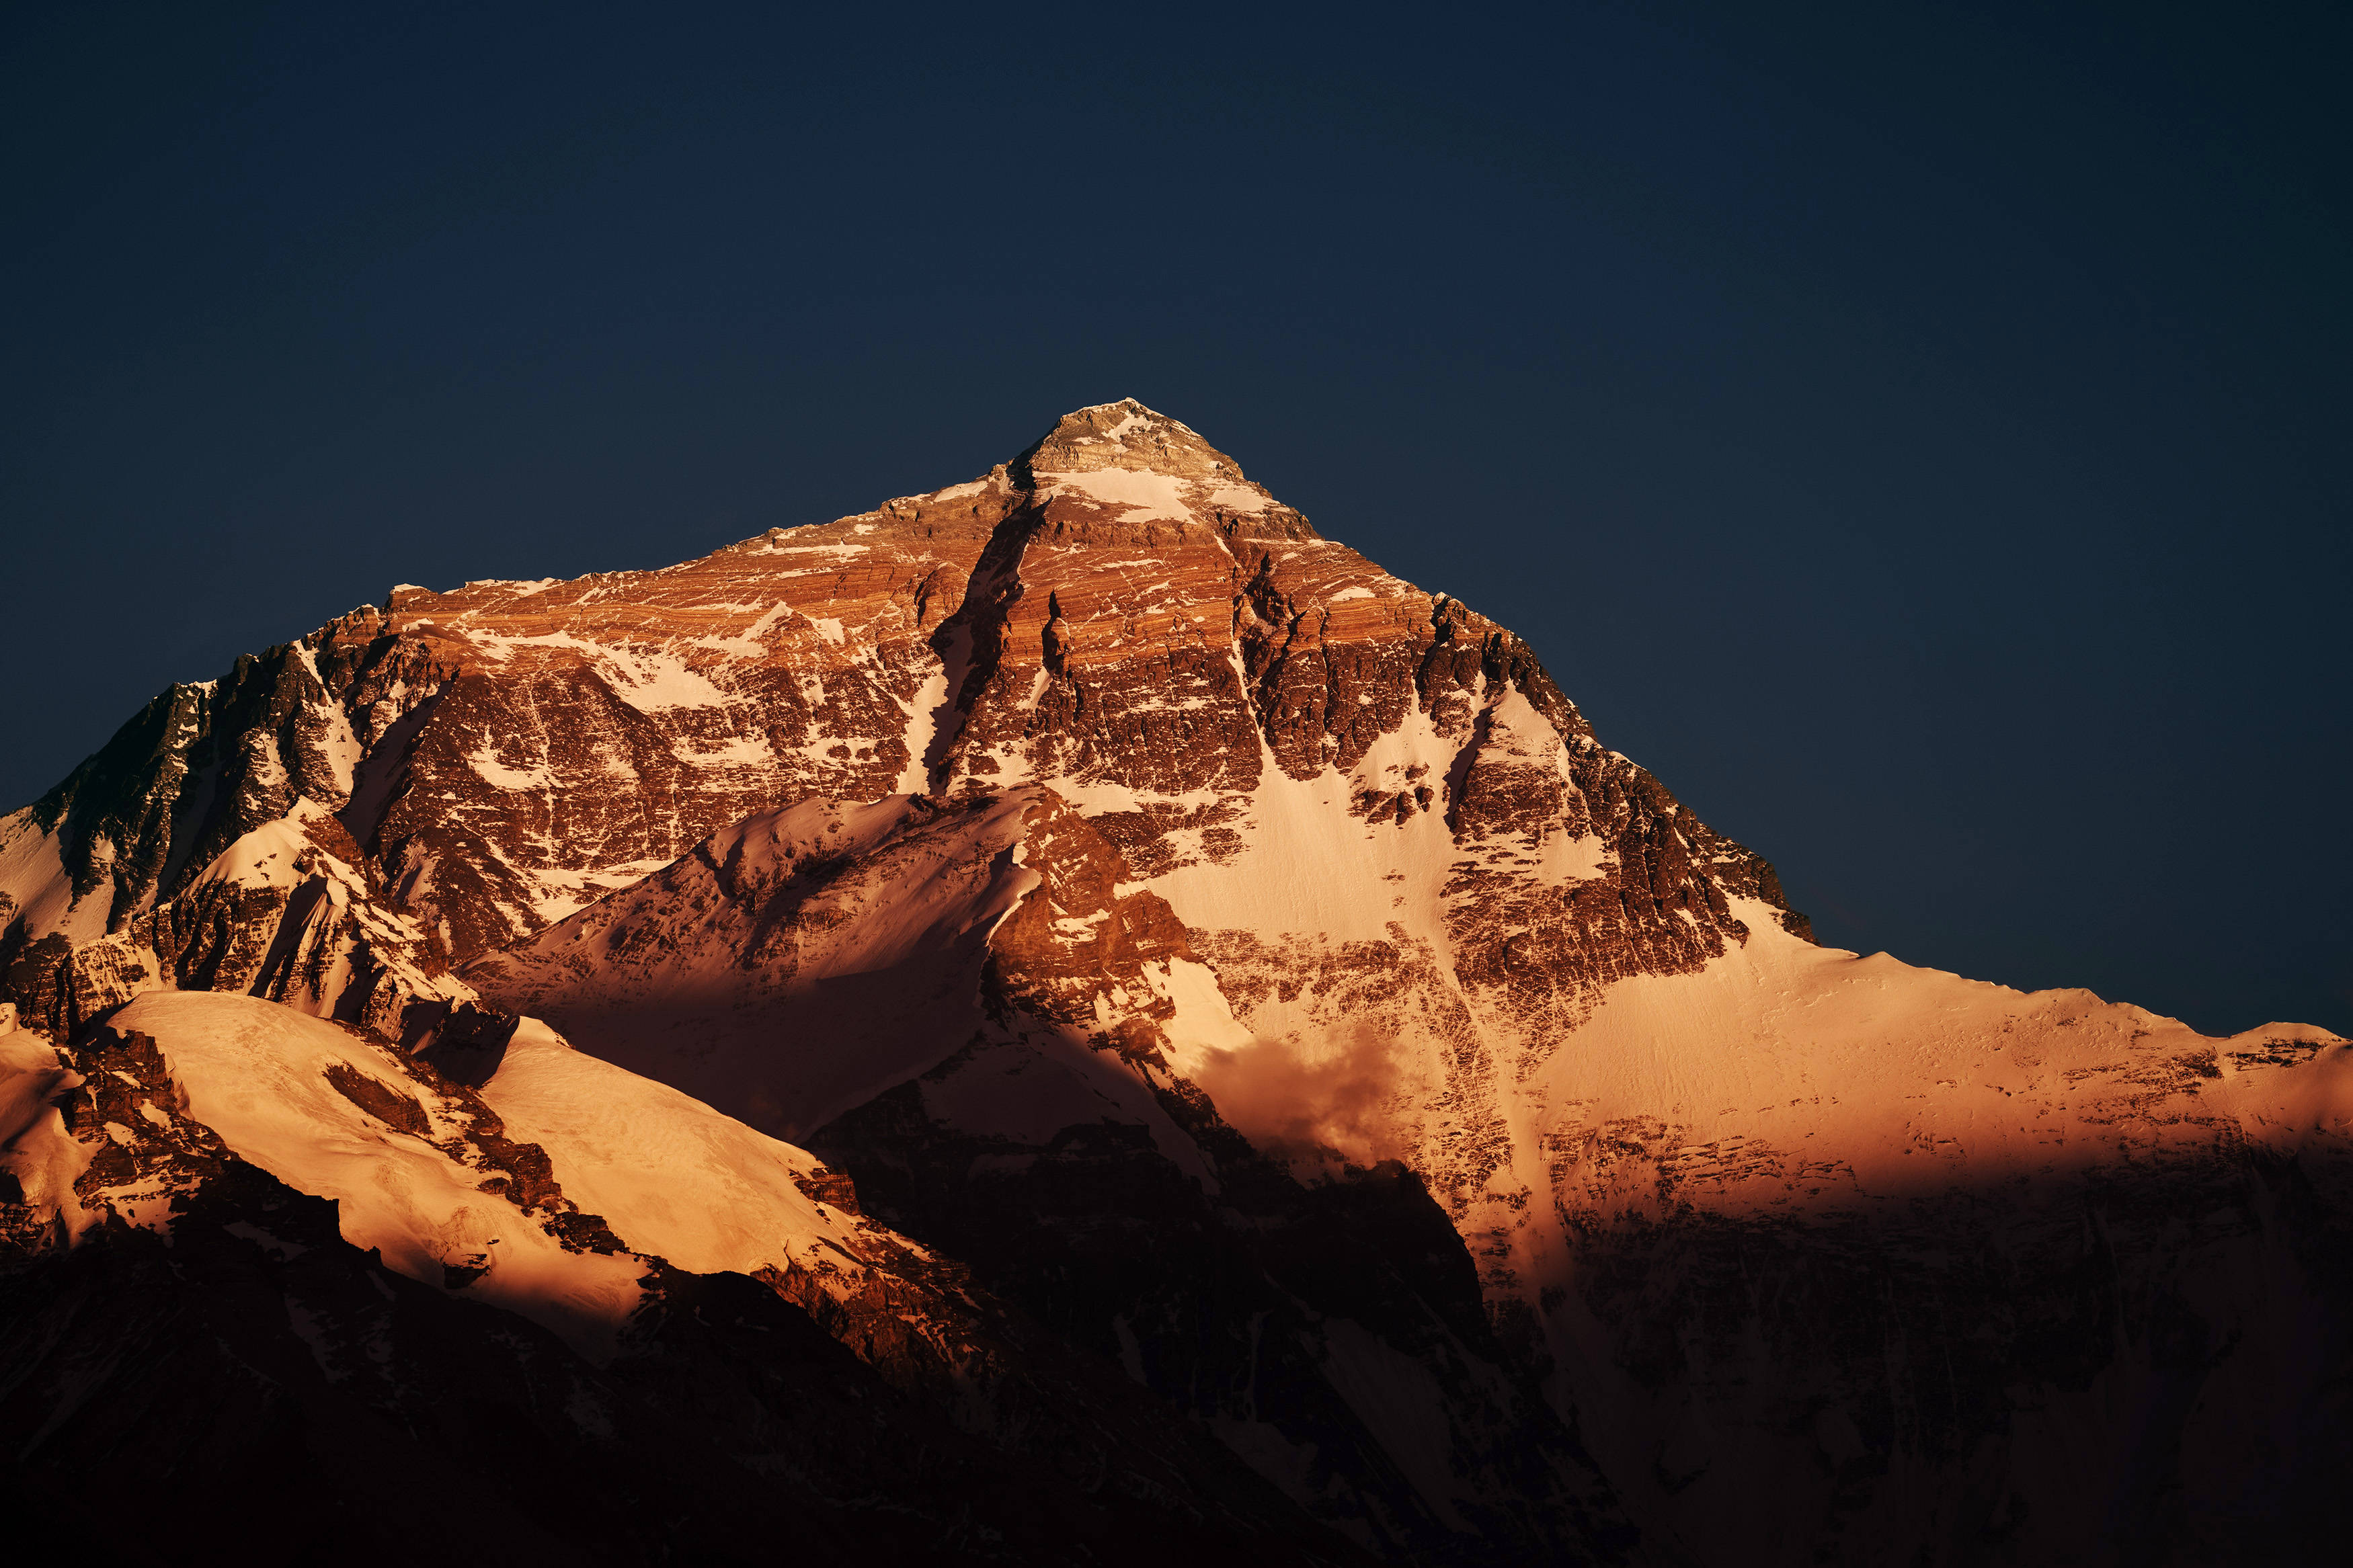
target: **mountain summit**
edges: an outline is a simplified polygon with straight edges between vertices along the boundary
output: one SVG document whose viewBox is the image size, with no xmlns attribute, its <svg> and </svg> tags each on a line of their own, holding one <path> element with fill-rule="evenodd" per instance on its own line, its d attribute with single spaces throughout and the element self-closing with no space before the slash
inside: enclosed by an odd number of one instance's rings
<svg viewBox="0 0 2353 1568">
<path fill-rule="evenodd" d="M 1019 455 L 1009 468 L 1040 473 L 1080 473 L 1116 468 L 1205 480 L 1241 481 L 1242 472 L 1233 459 L 1212 447 L 1191 428 L 1128 397 L 1115 402 L 1080 409 L 1062 416 L 1040 440 Z"/>
<path fill-rule="evenodd" d="M 452 1299 L 538 1325 L 648 1441 L 712 1379 L 785 1377 L 750 1341 L 673 1342 L 653 1330 L 722 1299 L 804 1327 L 892 1389 L 915 1449 L 938 1422 L 979 1500 L 1010 1463 L 1086 1494 L 1112 1468 L 1142 1479 L 1093 1524 L 1289 1561 L 2132 1561 L 2225 1538 L 2283 1551 L 2327 1510 L 2353 1431 L 2330 1376 L 2353 1340 L 2338 1265 L 2353 1197 L 2353 1054 L 2326 1031 L 2283 1024 L 2224 1040 L 2079 990 L 2031 994 L 1817 946 L 1764 858 L 1717 834 L 1593 730 L 1519 637 L 1326 538 L 1187 426 L 1129 400 L 1078 410 L 990 474 L 652 571 L 412 587 L 157 700 L 41 801 L 0 820 L 0 966 L 11 1000 L 7 1235 L 27 1289 L 56 1290 L 157 1235 L 278 1233 L 261 1205 L 333 1200 L 301 1242 L 419 1304 L 412 1386 L 468 1376 Z M 32 1400 L 20 1434 L 60 1488 L 80 1475 Z M 387 1209 L 356 1173 L 381 1166 L 412 1195 Z M 657 1510 L 688 1509 L 687 1479 L 661 1469 Z"/>
</svg>

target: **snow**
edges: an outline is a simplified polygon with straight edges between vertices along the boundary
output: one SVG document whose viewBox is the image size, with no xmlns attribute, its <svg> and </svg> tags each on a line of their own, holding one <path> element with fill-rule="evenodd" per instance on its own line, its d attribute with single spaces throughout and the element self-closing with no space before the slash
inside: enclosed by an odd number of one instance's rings
<svg viewBox="0 0 2353 1568">
<path fill-rule="evenodd" d="M 494 787 L 509 792 L 546 790 L 554 787 L 556 781 L 544 761 L 528 769 L 512 768 L 501 762 L 491 748 L 487 744 L 468 753 L 465 760 L 475 773 Z"/>
<path fill-rule="evenodd" d="M 1556 826 L 1545 833 L 1535 865 L 1519 868 L 1533 881 L 1547 887 L 1564 887 L 1571 883 L 1593 879 L 1606 874 L 1611 868 L 1611 851 L 1607 842 L 1597 836 L 1572 837 L 1565 828 Z"/>
<path fill-rule="evenodd" d="M 672 743 L 672 754 L 683 764 L 697 767 L 745 767 L 768 768 L 775 764 L 775 756 L 766 740 L 761 735 L 735 737 L 714 745 L 699 746 L 689 741 L 681 740 Z"/>
<path fill-rule="evenodd" d="M 608 650 L 607 682 L 618 698 L 641 711 L 654 713 L 677 709 L 706 708 L 725 705 L 731 699 L 707 678 L 668 652 Z"/>
<path fill-rule="evenodd" d="M 336 1202 L 342 1235 L 357 1248 L 377 1248 L 386 1268 L 440 1289 L 445 1263 L 489 1262 L 491 1268 L 462 1293 L 537 1321 L 596 1361 L 610 1358 L 617 1331 L 641 1302 L 639 1258 L 569 1252 L 510 1200 L 480 1190 L 487 1173 L 465 1164 L 427 1139 L 390 1129 L 336 1089 L 325 1075 L 334 1066 L 364 1074 L 394 1092 L 426 1100 L 386 1052 L 333 1025 L 261 999 L 230 994 L 157 992 L 129 1002 L 111 1022 L 154 1036 L 191 1117 L 211 1127 L 233 1152 L 299 1190 Z M 458 1131 L 446 1112 L 428 1104 L 436 1136 L 446 1141 Z"/>
<path fill-rule="evenodd" d="M 354 784 L 357 770 L 366 750 L 351 728 L 349 717 L 339 703 L 329 701 L 317 706 L 326 716 L 326 731 L 321 742 L 322 754 L 330 768 L 338 802 L 348 799 Z"/>
<path fill-rule="evenodd" d="M 2105 1123 L 2097 1134 L 2082 1118 L 2093 1078 L 2211 1050 L 2222 1061 L 2271 1037 L 2328 1039 L 2325 1030 L 2277 1025 L 2217 1043 L 2174 1021 L 2076 989 L 2028 993 L 1875 956 L 1817 947 L 1784 931 L 1768 905 L 1737 898 L 1734 909 L 1752 935 L 1696 974 L 1640 976 L 1612 984 L 1588 1020 L 1529 1086 L 1531 1119 L 1554 1125 L 1651 1115 L 1712 1137 L 1726 1117 L 1749 1137 L 1786 1151 L 1810 1140 L 1836 1148 L 1862 1193 L 1898 1194 L 1923 1178 L 1915 1150 L 1952 1142 L 1954 1162 L 1936 1179 L 1994 1181 L 2011 1173 L 2112 1157 L 2120 1129 Z M 2295 1108 L 2283 1123 L 2305 1131 L 2348 1127 L 2353 1107 L 2353 1053 L 2337 1051 L 2293 1071 L 2232 1074 L 2201 1087 L 2200 1099 L 2240 1120 L 2249 1135 L 2279 1120 L 2282 1098 Z"/>
<path fill-rule="evenodd" d="M 907 759 L 893 790 L 902 795 L 923 794 L 931 787 L 925 760 L 937 736 L 940 718 L 948 695 L 948 673 L 944 666 L 926 675 L 907 707 L 908 721 L 902 739 Z"/>
<path fill-rule="evenodd" d="M 689 640 L 689 645 L 720 653 L 732 658 L 753 659 L 765 658 L 771 650 L 764 639 L 791 610 L 786 603 L 778 600 L 749 626 L 730 637 L 699 636 Z M 725 610 L 743 610 L 759 607 L 755 605 L 723 605 L 713 607 Z"/>
<path fill-rule="evenodd" d="M 1061 472 L 1039 475 L 1039 480 L 1055 492 L 1078 495 L 1094 502 L 1133 508 L 1124 521 L 1187 520 L 1194 515 L 1187 498 L 1190 482 L 1173 475 L 1121 468 L 1103 468 L 1079 472 Z"/>
<path fill-rule="evenodd" d="M 511 636 L 468 627 L 463 634 L 484 656 L 504 663 L 512 658 L 514 649 L 527 647 L 563 647 L 585 654 L 612 692 L 625 703 L 649 714 L 671 710 L 723 706 L 732 700 L 731 696 L 665 647 L 649 648 L 615 647 L 561 631 L 528 636 Z"/>
<path fill-rule="evenodd" d="M 323 883 L 323 896 L 309 907 L 300 926 L 280 925 L 269 945 L 276 952 L 300 952 L 308 955 L 303 963 L 279 973 L 289 988 L 281 1000 L 302 1010 L 331 1015 L 354 975 L 354 934 L 343 924 L 347 916 L 356 922 L 372 963 L 392 972 L 418 996 L 470 999 L 471 990 L 446 973 L 427 973 L 407 958 L 424 944 L 424 931 L 410 918 L 375 902 L 366 879 L 358 869 L 323 849 L 308 836 L 304 824 L 332 817 L 326 805 L 302 797 L 288 816 L 261 824 L 230 843 L 191 880 L 190 890 L 212 885 L 290 891 L 315 880 Z M 168 985 L 170 971 L 153 952 L 142 948 L 128 955 L 152 977 L 146 985 Z M 432 866 L 429 858 L 419 858 L 411 868 L 417 898 L 429 894 Z M 212 977 L 215 984 L 245 984 L 254 976 L 224 972 Z M 247 956 L 258 963 L 265 955 L 257 950 Z M 127 937 L 107 939 L 123 944 Z"/>
<path fill-rule="evenodd" d="M 1189 799 L 1187 805 L 1223 805 L 1240 848 L 1221 863 L 1199 853 L 1192 833 L 1169 836 L 1181 863 L 1147 881 L 1193 931 L 1245 933 L 1265 951 L 1293 954 L 1295 973 L 1372 943 L 1417 969 L 1429 991 L 1369 1042 L 1351 1020 L 1331 1017 L 1315 987 L 1254 999 L 1246 1020 L 1235 1016 L 1213 984 L 1186 1000 L 1168 1028 L 1175 1068 L 1201 1085 L 1247 1134 L 1268 1135 L 1309 1131 L 1356 1158 L 1415 1157 L 1420 1108 L 1441 1087 L 1454 1042 L 1445 1020 L 1476 1005 L 1455 981 L 1446 888 L 1472 849 L 1456 845 L 1440 801 L 1398 821 L 1386 810 L 1366 820 L 1353 810 L 1360 793 L 1394 795 L 1419 783 L 1439 790 L 1471 731 L 1440 734 L 1430 715 L 1411 705 L 1347 774 L 1329 766 L 1306 780 L 1286 774 L 1261 739 L 1260 781 L 1252 790 Z M 1482 685 L 1474 698 L 1487 710 L 1487 744 L 1519 765 L 1552 765 L 1566 782 L 1568 756 L 1551 726 L 1516 689 Z M 1484 846 L 1511 853 L 1520 874 L 1556 888 L 1599 874 L 1609 861 L 1607 844 L 1556 827 L 1537 840 L 1514 835 Z M 1145 799 L 1119 786 L 1057 778 L 1047 781 L 1087 814 L 1136 809 Z M 1350 1107 L 1337 1121 L 1318 1119 L 1324 1100 Z M 1506 1042 L 1513 1028 L 1482 1020 L 1472 1026 Z"/>
<path fill-rule="evenodd" d="M 195 880 L 256 888 L 293 889 L 304 879 L 304 873 L 295 868 L 295 861 L 314 847 L 295 818 L 290 816 L 261 824 L 233 841 L 205 867 Z"/>
<path fill-rule="evenodd" d="M 1261 777 L 1240 817 L 1224 825 L 1240 836 L 1242 850 L 1221 866 L 1202 858 L 1153 879 L 1151 885 L 1192 929 L 1250 931 L 1267 942 L 1388 941 L 1393 922 L 1433 944 L 1445 943 L 1440 896 L 1459 853 L 1440 811 L 1417 813 L 1401 826 L 1384 821 L 1369 824 L 1349 813 L 1359 788 L 1400 788 L 1405 768 L 1423 765 L 1426 778 L 1441 780 L 1458 746 L 1435 733 L 1428 715 L 1410 706 L 1399 728 L 1381 737 L 1351 774 L 1332 768 L 1303 781 L 1284 773 L 1261 737 Z"/>
<path fill-rule="evenodd" d="M 1330 595 L 1326 602 L 1335 604 L 1370 599 L 1376 596 L 1372 589 L 1359 584 L 1343 589 Z"/>
<path fill-rule="evenodd" d="M 16 1027 L 14 1004 L 0 1005 L 0 1170 L 14 1177 L 22 1190 L 22 1202 L 37 1214 L 57 1214 L 69 1235 L 79 1236 L 100 1217 L 84 1210 L 73 1184 L 88 1166 L 91 1152 L 75 1140 L 66 1127 L 56 1102 L 84 1081 L 80 1075 L 63 1065 L 50 1044 L 30 1030 Z"/>
<path fill-rule="evenodd" d="M 62 861 L 56 835 L 42 830 L 30 807 L 24 807 L 0 818 L 0 889 L 14 899 L 28 934 L 35 937 L 60 931 L 77 944 L 104 936 L 114 888 L 110 873 L 89 893 L 77 900 Z"/>
<path fill-rule="evenodd" d="M 576 1050 L 540 1019 L 527 1018 L 519 1026 L 495 1076 L 480 1091 L 515 1137 L 546 1149 L 568 1196 L 585 1210 L 602 1215 L 625 1244 L 693 1271 L 753 1271 L 798 1263 L 814 1270 L 853 1234 L 849 1218 L 805 1195 L 793 1179 L 823 1168 L 807 1152 L 760 1133 L 686 1094 Z"/>
<path fill-rule="evenodd" d="M 365 750 L 352 731 L 349 720 L 341 704 L 331 697 L 306 706 L 320 716 L 324 732 L 319 742 L 323 760 L 327 763 L 337 798 L 334 805 L 349 798 L 356 770 Z M 313 650 L 306 642 L 294 645 L 298 655 L 323 692 L 326 684 L 320 675 Z"/>
<path fill-rule="evenodd" d="M 1176 1014 L 1163 1024 L 1173 1048 L 1171 1059 L 1179 1072 L 1190 1077 L 1211 1053 L 1240 1050 L 1253 1044 L 1254 1036 L 1236 1018 L 1212 969 L 1196 960 L 1176 958 L 1145 967 L 1145 978 L 1155 993 L 1175 1004 Z"/>
<path fill-rule="evenodd" d="M 1211 488 L 1205 498 L 1207 504 L 1235 513 L 1250 513 L 1262 511 L 1276 503 L 1271 495 L 1254 484 L 1220 483 Z"/>
<path fill-rule="evenodd" d="M 784 546 L 775 546 L 773 553 L 827 556 L 838 560 L 847 560 L 865 555 L 871 547 L 861 543 L 842 542 L 834 544 Z"/>
<path fill-rule="evenodd" d="M 670 863 L 669 859 L 657 858 L 620 863 L 586 870 L 554 868 L 518 868 L 534 890 L 533 910 L 541 921 L 552 924 L 613 891 L 632 886 Z"/>
</svg>

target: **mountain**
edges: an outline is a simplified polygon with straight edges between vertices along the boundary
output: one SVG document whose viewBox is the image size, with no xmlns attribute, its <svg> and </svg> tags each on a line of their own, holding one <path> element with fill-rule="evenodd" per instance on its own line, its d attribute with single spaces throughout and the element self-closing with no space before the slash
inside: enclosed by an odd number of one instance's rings
<svg viewBox="0 0 2353 1568">
<path fill-rule="evenodd" d="M 1329 541 L 1185 426 L 1130 401 L 1079 410 L 988 476 L 652 572 L 412 588 L 154 702 L 41 801 L 0 821 L 0 970 L 16 1010 L 6 1219 L 25 1290 L 86 1292 L 229 1205 L 333 1203 L 341 1268 L 436 1314 L 413 1390 L 480 1354 L 484 1309 L 523 1322 L 668 1418 L 736 1377 L 868 1376 L 904 1420 L 952 1435 L 972 1547 L 1039 1560 L 1131 1525 L 1207 1550 L 1411 1562 L 2294 1561 L 2325 1527 L 2347 1460 L 2353 1056 L 2326 1030 L 2280 1024 L 2223 1040 L 2079 990 L 2031 994 L 1817 946 L 1764 859 L 1715 834 L 1593 731 L 1516 636 Z M 694 1290 L 789 1316 L 807 1357 L 754 1374 L 735 1350 L 645 1348 Z M 104 1173 L 167 1132 L 100 1110 L 101 1062 L 129 1051 L 198 1160 L 153 1191 Z M 1042 1534 L 985 1479 L 1034 1459 L 1035 1475 L 1087 1500 Z M 828 1450 L 817 1416 L 815 1485 L 893 1462 L 873 1448 Z M 414 1172 L 399 1223 L 353 1171 Z M 16 1430 L 48 1454 L 59 1409 L 25 1394 Z M 610 1441 L 591 1424 L 563 1433 L 552 1467 Z"/>
</svg>

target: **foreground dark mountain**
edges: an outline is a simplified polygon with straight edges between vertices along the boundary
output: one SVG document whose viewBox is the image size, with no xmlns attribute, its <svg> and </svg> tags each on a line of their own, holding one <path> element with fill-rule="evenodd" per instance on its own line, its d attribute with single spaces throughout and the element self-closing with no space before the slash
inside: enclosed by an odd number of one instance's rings
<svg viewBox="0 0 2353 1568">
<path fill-rule="evenodd" d="M 74 1058 L 146 1026 L 173 1080 L 265 1084 L 237 1103 L 183 1085 L 179 1114 L 292 1190 L 338 1201 L 341 1235 L 424 1291 L 519 1312 L 596 1367 L 636 1366 L 647 1306 L 690 1276 L 823 1327 L 919 1421 L 954 1423 L 974 1469 L 1031 1454 L 1099 1507 L 1103 1476 L 1145 1477 L 1103 1521 L 1173 1518 L 1177 1540 L 1412 1561 L 2275 1561 L 2302 1553 L 2346 1469 L 2349 1055 L 2325 1031 L 2280 1025 L 2223 1041 L 2083 992 L 2024 994 L 1814 946 L 1762 860 L 1712 833 L 1591 730 L 1516 637 L 1327 542 L 1187 428 L 1129 402 L 1081 411 L 989 477 L 659 571 L 395 595 L 204 686 L 174 688 L 42 802 L 0 823 L 0 971 L 25 1019 Z M 16 1047 L 9 1214 L 28 1298 L 194 1223 L 207 1183 L 152 1193 L 103 1173 L 150 1138 L 124 1116 L 42 1130 L 59 1064 Z M 406 1100 L 322 1099 L 326 1057 L 253 1047 L 296 1013 L 343 1023 L 351 1072 L 419 1074 Z M 419 1142 L 435 1150 L 404 1219 L 360 1201 Z M 987 1523 L 1018 1557 L 1091 1540 L 1081 1514 L 1060 1538 Z M 139 1026 L 142 1010 L 227 1005 L 237 1019 Z M 522 1205 L 510 1219 L 461 1194 L 489 1182 Z M 290 1130 L 251 1108 L 301 1103 Z"/>
<path fill-rule="evenodd" d="M 149 994 L 63 1053 L 0 1033 L 17 1221 L 0 1280 L 0 1420 L 25 1497 L 76 1504 L 77 1537 L 126 1561 L 214 1561 L 261 1515 L 273 1521 L 260 1555 L 396 1562 L 454 1539 L 534 1562 L 769 1561 L 780 1538 L 911 1561 L 1198 1561 L 1201 1552 L 1271 1562 L 1355 1560 L 1277 1492 L 1134 1389 L 968 1289 L 962 1273 L 860 1218 L 822 1167 L 668 1090 L 571 1052 L 544 1033 L 513 1041 L 480 1092 L 387 1046 L 269 1003 L 233 994 Z M 709 1267 L 704 1274 L 624 1243 L 615 1226 Z M 609 1216 L 581 1212 L 580 1196 L 619 1197 Z M 20 1223 L 27 1208 L 51 1214 L 47 1232 Z"/>
</svg>

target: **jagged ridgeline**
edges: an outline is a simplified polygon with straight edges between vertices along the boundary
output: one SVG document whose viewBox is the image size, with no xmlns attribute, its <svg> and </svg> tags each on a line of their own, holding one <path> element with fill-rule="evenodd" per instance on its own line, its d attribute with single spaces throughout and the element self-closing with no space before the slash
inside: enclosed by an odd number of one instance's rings
<svg viewBox="0 0 2353 1568">
<path fill-rule="evenodd" d="M 553 1555 L 720 1552 L 662 1523 L 691 1507 L 752 1540 L 787 1507 L 860 1540 L 879 1496 L 895 1551 L 1081 1562 L 1105 1550 L 1336 1562 L 2093 1561 L 2298 1549 L 2353 1454 L 2345 1403 L 2346 1043 L 2299 1025 L 2221 1040 L 2084 992 L 2023 993 L 1816 946 L 1766 861 L 1711 830 L 1592 729 L 1518 637 L 1329 541 L 1186 426 L 1130 401 L 1080 410 L 988 476 L 656 571 L 415 588 L 157 700 L 44 799 L 0 822 L 12 1336 L 26 1370 L 7 1419 L 38 1485 L 95 1498 L 100 1461 L 180 1462 L 142 1425 L 134 1366 L 78 1382 L 95 1334 L 179 1368 L 192 1411 L 227 1366 L 194 1331 L 100 1329 L 135 1300 L 171 1300 L 177 1323 L 282 1297 L 272 1377 L 206 1463 L 264 1469 L 331 1431 L 392 1444 L 416 1478 L 451 1460 L 417 1413 L 476 1376 L 567 1474 L 627 1470 L 692 1409 L 727 1407 L 711 1464 L 647 1463 L 598 1510 L 561 1517 L 522 1479 L 484 1495 L 484 1523 Z M 798 1378 L 891 1414 L 855 1444 L 773 1393 Z M 364 1466 L 324 1462 L 305 1484 L 359 1499 Z M 160 1260 L 204 1255 L 206 1296 Z"/>
</svg>

